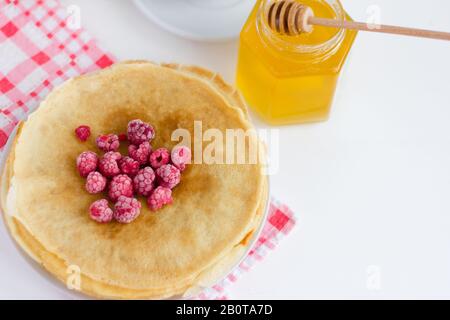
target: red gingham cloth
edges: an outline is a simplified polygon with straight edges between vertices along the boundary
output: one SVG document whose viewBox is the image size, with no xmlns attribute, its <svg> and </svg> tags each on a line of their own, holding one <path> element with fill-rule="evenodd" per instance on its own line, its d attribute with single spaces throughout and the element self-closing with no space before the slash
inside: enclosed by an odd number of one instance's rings
<svg viewBox="0 0 450 320">
<path fill-rule="evenodd" d="M 18 121 L 23 119 L 38 106 L 39 101 L 47 95 L 51 89 L 71 77 L 111 65 L 113 61 L 112 56 L 103 52 L 84 29 L 71 30 L 67 24 L 68 13 L 56 0 L 40 1 L 25 0 L 21 1 L 0 0 L 0 108 L 0 147 L 4 146 L 8 136 Z"/>
<path fill-rule="evenodd" d="M 0 0 L 0 137 L 0 155 L 9 135 L 19 121 L 25 119 L 28 114 L 37 108 L 40 101 L 55 87 L 69 78 L 88 72 L 107 67 L 113 63 L 115 59 L 112 55 L 102 50 L 95 41 L 83 28 L 71 29 L 69 23 L 69 15 L 65 8 L 56 0 Z M 242 273 L 247 271 L 258 261 L 262 260 L 269 250 L 273 250 L 283 236 L 288 234 L 295 224 L 295 217 L 292 211 L 286 206 L 272 200 L 270 204 L 267 221 L 258 240 L 245 259 L 224 279 L 217 284 L 198 295 L 197 299 L 226 299 L 225 290 L 229 285 L 235 282 Z"/>
</svg>

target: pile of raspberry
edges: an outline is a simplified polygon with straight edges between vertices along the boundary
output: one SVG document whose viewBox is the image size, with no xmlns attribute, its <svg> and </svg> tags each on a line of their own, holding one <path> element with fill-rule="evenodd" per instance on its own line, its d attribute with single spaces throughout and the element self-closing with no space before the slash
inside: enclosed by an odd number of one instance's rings
<svg viewBox="0 0 450 320">
<path fill-rule="evenodd" d="M 103 192 L 107 193 L 107 199 L 98 200 L 92 203 L 89 209 L 91 218 L 100 223 L 106 223 L 115 220 L 120 223 L 130 223 L 139 216 L 141 209 L 141 203 L 136 196 L 144 196 L 149 207 L 153 211 L 159 210 L 164 206 L 172 203 L 172 189 L 180 183 L 181 173 L 191 161 L 191 150 L 184 146 L 177 146 L 170 151 L 165 148 L 152 149 L 151 142 L 155 136 L 155 129 L 149 124 L 138 119 L 128 122 L 127 134 L 106 134 L 98 136 L 96 140 L 96 146 L 105 153 L 100 156 L 92 151 L 85 151 L 78 156 L 76 163 L 79 174 L 86 179 L 85 187 L 88 193 L 95 194 Z M 86 141 L 90 138 L 90 128 L 84 125 L 76 128 L 75 133 L 79 140 Z M 125 143 L 128 141 L 128 155 L 124 156 L 118 151 L 121 143 Z M 114 204 L 112 209 L 109 204 L 109 200 Z"/>
</svg>

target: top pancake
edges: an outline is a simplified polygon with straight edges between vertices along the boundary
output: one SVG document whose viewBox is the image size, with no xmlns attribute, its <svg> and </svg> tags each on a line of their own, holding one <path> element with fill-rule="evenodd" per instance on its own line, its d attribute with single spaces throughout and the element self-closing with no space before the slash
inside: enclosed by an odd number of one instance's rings
<svg viewBox="0 0 450 320">
<path fill-rule="evenodd" d="M 127 289 L 165 292 L 188 285 L 203 270 L 214 264 L 245 236 L 254 218 L 261 199 L 264 181 L 260 165 L 241 164 L 223 165 L 191 164 L 183 174 L 181 184 L 174 189 L 174 203 L 155 213 L 150 212 L 144 202 L 141 216 L 128 226 L 115 223 L 103 225 L 92 221 L 88 215 L 88 205 L 101 196 L 88 195 L 84 188 L 84 180 L 76 172 L 75 161 L 78 154 L 86 150 L 97 151 L 92 139 L 83 144 L 73 137 L 73 129 L 82 124 L 90 125 L 93 137 L 102 133 L 123 132 L 129 120 L 139 118 L 152 124 L 156 130 L 156 139 L 151 143 L 155 147 L 172 147 L 171 134 L 177 128 L 189 129 L 193 138 L 193 121 L 202 121 L 203 129 L 216 128 L 224 132 L 228 128 L 251 128 L 241 109 L 230 104 L 228 100 L 207 82 L 183 72 L 147 63 L 127 63 L 116 65 L 104 71 L 71 80 L 52 92 L 24 125 L 16 141 L 13 167 L 16 213 L 20 221 L 40 244 L 67 264 L 80 266 L 81 273 L 99 282 Z"/>
</svg>

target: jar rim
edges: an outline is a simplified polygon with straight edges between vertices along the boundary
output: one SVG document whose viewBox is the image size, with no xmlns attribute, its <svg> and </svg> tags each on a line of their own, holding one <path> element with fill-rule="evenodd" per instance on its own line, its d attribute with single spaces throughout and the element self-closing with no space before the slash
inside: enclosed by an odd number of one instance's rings
<svg viewBox="0 0 450 320">
<path fill-rule="evenodd" d="M 256 26 L 259 33 L 262 33 L 265 38 L 277 46 L 285 48 L 294 53 L 316 54 L 317 55 L 326 54 L 336 48 L 343 39 L 345 34 L 345 29 L 341 29 L 331 38 L 321 43 L 312 45 L 299 44 L 295 44 L 280 37 L 270 28 L 267 21 L 265 21 L 265 12 L 274 1 L 275 0 L 263 0 L 260 4 Z M 336 15 L 336 19 L 343 22 L 345 19 L 345 11 L 340 1 L 341 0 L 326 0 Z"/>
</svg>

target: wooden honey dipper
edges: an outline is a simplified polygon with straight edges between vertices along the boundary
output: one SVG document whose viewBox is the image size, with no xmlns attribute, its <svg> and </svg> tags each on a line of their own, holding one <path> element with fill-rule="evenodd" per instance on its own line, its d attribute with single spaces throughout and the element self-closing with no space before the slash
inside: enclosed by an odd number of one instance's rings
<svg viewBox="0 0 450 320">
<path fill-rule="evenodd" d="M 275 31 L 284 35 L 295 36 L 304 33 L 310 33 L 313 29 L 313 25 L 356 30 L 374 32 L 385 33 L 410 36 L 446 40 L 450 41 L 450 33 L 435 31 L 420 29 L 409 28 L 387 25 L 376 25 L 376 27 L 370 27 L 367 23 L 348 21 L 343 21 L 332 19 L 315 17 L 312 9 L 308 6 L 302 4 L 294 0 L 282 0 L 278 1 L 274 1 L 269 7 L 266 13 L 266 18 L 270 28 Z"/>
</svg>

